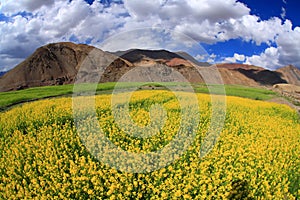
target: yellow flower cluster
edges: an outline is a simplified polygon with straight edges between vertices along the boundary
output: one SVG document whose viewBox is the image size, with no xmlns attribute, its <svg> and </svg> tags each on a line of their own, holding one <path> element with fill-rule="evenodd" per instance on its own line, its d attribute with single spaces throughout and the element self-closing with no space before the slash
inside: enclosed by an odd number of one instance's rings
<svg viewBox="0 0 300 200">
<path fill-rule="evenodd" d="M 198 94 L 200 121 L 195 138 L 186 151 L 171 164 L 151 172 L 139 173 L 131 173 L 118 170 L 98 160 L 97 150 L 93 149 L 92 155 L 86 144 L 97 146 L 97 137 L 88 133 L 93 129 L 87 126 L 82 126 L 80 132 L 86 133 L 86 137 L 78 136 L 78 129 L 75 125 L 72 109 L 72 98 L 62 98 L 43 100 L 22 105 L 0 114 L 0 199 L 300 199 L 300 193 L 300 130 L 299 115 L 287 106 L 235 97 L 227 97 L 227 106 L 225 123 L 219 139 L 213 149 L 207 156 L 200 158 L 199 153 L 203 140 L 210 124 L 211 110 L 210 95 Z M 161 104 L 166 112 L 166 120 L 161 130 L 151 137 L 145 138 L 134 137 L 126 133 L 115 123 L 111 108 L 111 95 L 102 95 L 96 96 L 96 113 L 99 124 L 104 134 L 113 144 L 126 151 L 134 153 L 144 153 L 156 151 L 168 145 L 174 138 L 180 128 L 181 118 L 180 104 L 172 92 L 164 91 L 136 91 L 131 97 L 129 105 L 131 119 L 138 127 L 145 127 L 151 123 L 150 109 L 152 104 Z M 82 112 L 82 119 L 88 121 L 90 117 Z M 108 155 L 115 159 L 114 155 Z"/>
</svg>

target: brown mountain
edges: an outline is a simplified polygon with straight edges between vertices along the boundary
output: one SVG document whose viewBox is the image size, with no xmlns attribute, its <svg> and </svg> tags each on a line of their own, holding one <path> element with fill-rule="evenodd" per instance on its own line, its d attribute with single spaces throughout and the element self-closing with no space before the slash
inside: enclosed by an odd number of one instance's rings
<svg viewBox="0 0 300 200">
<path fill-rule="evenodd" d="M 205 76 L 205 80 L 209 80 L 207 76 L 213 76 L 212 72 L 209 68 L 207 63 L 201 63 L 192 58 L 189 54 L 183 52 L 175 53 L 164 50 L 146 50 L 136 49 L 120 52 L 113 53 L 105 52 L 94 47 L 82 44 L 75 44 L 68 42 L 49 44 L 38 48 L 34 53 L 21 63 L 0 78 L 0 91 L 16 90 L 31 87 L 49 85 L 56 85 L 74 83 L 75 79 L 85 82 L 102 82 L 131 81 L 156 81 L 160 80 L 167 81 L 178 81 L 182 80 L 181 74 L 188 82 L 205 82 L 194 66 L 201 65 L 198 69 Z M 289 83 L 299 85 L 299 80 L 300 74 L 298 69 L 292 66 L 288 66 L 274 71 L 270 71 L 260 67 L 250 65 L 234 64 L 218 64 L 217 67 L 222 77 L 225 84 L 236 84 L 250 86 L 270 86 L 280 83 Z M 181 75 L 175 73 L 175 76 L 170 76 L 174 72 L 179 72 Z M 135 70 L 136 66 L 140 66 L 139 71 Z M 134 73 L 127 73 L 132 69 Z M 127 79 L 121 79 L 122 76 L 127 77 Z M 150 78 L 145 80 L 144 77 Z"/>
<path fill-rule="evenodd" d="M 120 66 L 131 65 L 126 61 L 122 60 L 108 53 L 84 44 L 76 44 L 68 42 L 62 42 L 60 43 L 55 43 L 46 45 L 39 48 L 29 57 L 0 78 L 0 91 L 5 91 L 22 89 L 31 87 L 51 85 L 57 85 L 74 83 L 75 78 L 79 69 L 91 51 L 97 51 L 97 54 L 108 58 L 113 57 L 107 60 L 114 60 L 113 64 L 116 68 L 120 68 Z M 113 80 L 117 76 L 113 74 L 114 78 L 109 79 L 104 77 L 103 78 L 102 82 Z"/>
<path fill-rule="evenodd" d="M 5 91 L 25 88 L 37 86 L 50 85 L 56 85 L 63 84 L 72 83 L 77 72 L 77 69 L 79 65 L 88 54 L 94 47 L 86 45 L 76 45 L 72 43 L 56 43 L 47 45 L 39 48 L 29 57 L 7 73 L 0 79 L 0 91 Z"/>
<path fill-rule="evenodd" d="M 193 57 L 188 54 L 184 52 L 176 52 L 176 53 L 165 50 L 151 50 L 135 49 L 131 49 L 131 50 L 115 52 L 114 54 L 130 62 L 135 66 L 142 67 L 134 72 L 128 80 L 140 82 L 146 81 L 149 82 L 153 81 L 154 82 L 180 82 L 185 81 L 194 82 L 204 82 L 201 76 L 193 66 L 195 65 L 202 66 L 209 66 L 209 63 L 203 63 L 196 61 Z M 175 72 L 179 72 L 182 76 L 181 76 Z M 157 70 L 153 70 L 154 67 Z"/>
</svg>

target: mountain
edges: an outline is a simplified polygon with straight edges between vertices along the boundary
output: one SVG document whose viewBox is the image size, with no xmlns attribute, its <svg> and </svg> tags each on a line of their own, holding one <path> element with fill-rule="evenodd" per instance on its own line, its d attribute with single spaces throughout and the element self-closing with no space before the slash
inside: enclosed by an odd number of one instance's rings
<svg viewBox="0 0 300 200">
<path fill-rule="evenodd" d="M 168 50 L 150 50 L 136 49 L 133 49 L 125 51 L 120 51 L 113 53 L 116 55 L 132 63 L 135 63 L 140 61 L 144 59 L 161 60 L 170 60 L 174 58 L 179 58 L 183 59 L 182 57 L 175 53 L 167 51 Z"/>
<path fill-rule="evenodd" d="M 210 64 L 205 62 L 200 62 L 190 55 L 188 53 L 180 51 L 178 52 L 172 52 L 165 50 L 151 50 L 135 49 L 132 49 L 125 51 L 111 52 L 114 54 L 120 57 L 133 63 L 139 62 L 140 61 L 144 59 L 148 59 L 162 61 L 169 61 L 176 58 L 179 59 L 191 62 L 199 66 L 210 66 Z"/>
<path fill-rule="evenodd" d="M 133 49 L 125 51 L 113 52 L 106 52 L 91 46 L 83 44 L 76 44 L 68 42 L 47 44 L 39 48 L 30 56 L 0 78 L 0 91 L 4 91 L 17 90 L 32 87 L 50 85 L 57 85 L 74 83 L 76 80 L 80 82 L 89 82 L 146 81 L 179 81 L 202 82 L 211 80 L 214 76 L 208 63 L 202 63 L 197 61 L 191 56 L 184 52 L 178 52 L 176 53 L 165 50 L 153 50 Z M 271 71 L 260 67 L 250 65 L 238 64 L 216 64 L 225 84 L 234 84 L 258 87 L 261 86 L 270 86 L 280 83 L 287 83 L 299 85 L 300 70 L 293 66 L 287 66 L 275 71 Z M 198 73 L 197 69 L 205 76 L 204 78 Z M 194 65 L 198 65 L 196 70 Z"/>
<path fill-rule="evenodd" d="M 49 44 L 41 47 L 37 49 L 34 53 L 3 76 L 0 80 L 0 91 L 5 91 L 45 85 L 57 85 L 71 83 L 73 82 L 73 79 L 77 72 L 77 68 L 84 58 L 93 48 L 93 47 L 86 45 L 76 45 L 72 43 L 62 43 Z"/>
<path fill-rule="evenodd" d="M 131 50 L 114 52 L 113 54 L 123 59 L 128 61 L 134 65 L 137 68 L 125 78 L 128 80 L 139 82 L 174 82 L 190 81 L 191 82 L 203 82 L 202 78 L 197 71 L 192 65 L 195 65 L 194 60 L 190 59 L 193 57 L 185 53 L 176 53 L 165 50 L 155 50 L 133 49 L 129 49 Z M 179 72 L 182 76 L 176 73 L 172 73 L 168 67 L 175 69 L 173 71 Z M 205 63 L 206 67 L 209 64 Z M 138 68 L 138 66 L 142 68 Z"/>
<path fill-rule="evenodd" d="M 91 51 L 97 51 L 97 54 L 104 58 L 114 57 L 107 60 L 115 60 L 114 65 L 119 66 L 126 63 L 126 61 L 117 60 L 117 57 L 88 45 L 82 44 L 76 44 L 68 42 L 62 42 L 60 43 L 55 43 L 46 45 L 39 48 L 30 56 L 0 78 L 0 91 L 18 90 L 31 87 L 51 85 L 58 85 L 74 83 L 77 74 L 79 69 Z M 89 72 L 84 73 L 91 75 L 92 69 L 89 69 Z M 104 78 L 103 82 L 111 79 Z"/>
<path fill-rule="evenodd" d="M 288 81 L 284 78 L 284 74 L 282 74 L 276 71 L 272 71 L 265 69 L 264 68 L 251 65 L 239 64 L 217 64 L 217 66 L 222 76 L 223 80 L 225 84 L 235 84 L 251 86 L 269 86 L 280 83 L 288 83 Z"/>
</svg>

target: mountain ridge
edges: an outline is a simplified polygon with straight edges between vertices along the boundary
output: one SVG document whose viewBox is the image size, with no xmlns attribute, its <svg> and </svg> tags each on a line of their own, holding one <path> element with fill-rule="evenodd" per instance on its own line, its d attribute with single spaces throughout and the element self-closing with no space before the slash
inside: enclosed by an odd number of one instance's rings
<svg viewBox="0 0 300 200">
<path fill-rule="evenodd" d="M 85 64 L 86 58 L 89 59 L 89 54 L 93 51 L 98 52 L 101 57 L 94 60 L 111 61 L 102 73 L 99 82 L 115 82 L 128 72 L 138 66 L 144 66 L 146 71 L 140 73 L 150 73 L 155 66 L 157 70 L 160 66 L 167 66 L 183 75 L 189 82 L 205 82 L 197 70 L 205 70 L 209 67 L 209 63 L 201 63 L 185 52 L 171 52 L 163 49 L 157 50 L 133 49 L 125 51 L 113 52 L 106 52 L 89 45 L 83 44 L 76 44 L 69 42 L 62 42 L 48 44 L 38 48 L 35 52 L 26 59 L 11 70 L 0 77 L 0 91 L 5 91 L 16 90 L 39 86 L 69 84 L 74 83 L 78 72 L 81 66 Z M 291 65 L 272 71 L 257 66 L 240 64 L 223 63 L 215 65 L 218 69 L 223 79 L 224 84 L 234 84 L 258 87 L 263 86 L 270 86 L 280 83 L 286 83 L 300 85 L 300 70 Z M 97 81 L 97 70 L 101 71 L 99 67 L 102 63 L 97 63 L 95 68 L 92 80 Z M 194 65 L 201 65 L 196 71 Z M 82 74 L 89 74 L 91 71 L 86 71 Z M 162 71 L 160 73 L 166 73 Z M 155 76 L 161 76 L 158 74 Z"/>
</svg>

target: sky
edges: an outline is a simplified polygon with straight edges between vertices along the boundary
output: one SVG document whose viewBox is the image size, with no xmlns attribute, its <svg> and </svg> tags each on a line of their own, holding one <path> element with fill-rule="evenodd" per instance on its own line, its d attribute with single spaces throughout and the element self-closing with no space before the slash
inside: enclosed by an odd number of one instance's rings
<svg viewBox="0 0 300 200">
<path fill-rule="evenodd" d="M 199 60 L 214 63 L 221 63 L 225 62 L 250 64 L 263 67 L 272 70 L 291 64 L 300 68 L 300 18 L 297 10 L 300 6 L 299 0 L 205 0 L 61 0 L 45 0 L 41 1 L 35 0 L 1 0 L 0 9 L 0 71 L 5 71 L 11 69 L 30 55 L 39 47 L 49 43 L 67 41 L 92 45 L 107 51 L 125 50 L 130 48 L 153 49 L 166 49 L 172 51 L 186 51 Z"/>
</svg>

